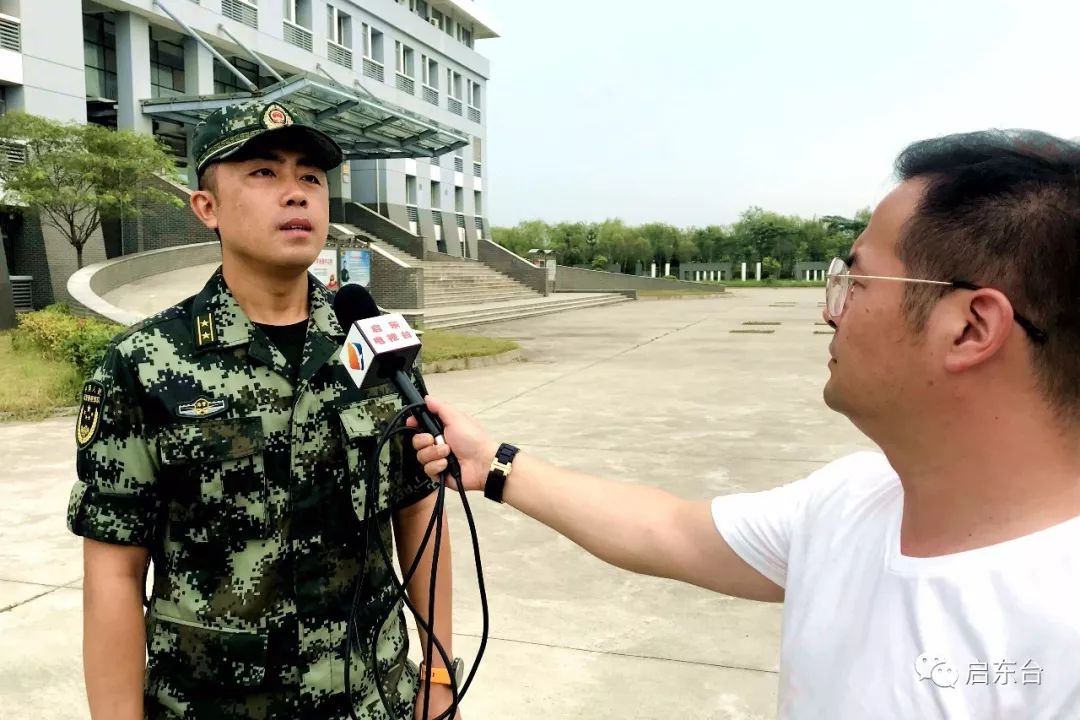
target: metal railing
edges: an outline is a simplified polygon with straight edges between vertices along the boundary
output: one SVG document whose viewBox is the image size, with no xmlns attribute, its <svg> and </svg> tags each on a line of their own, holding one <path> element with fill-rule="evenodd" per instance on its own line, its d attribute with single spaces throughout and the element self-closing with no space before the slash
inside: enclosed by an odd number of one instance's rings
<svg viewBox="0 0 1080 720">
<path fill-rule="evenodd" d="M 439 102 L 439 90 L 425 84 L 422 87 L 422 95 L 424 100 L 433 105 L 438 106 Z"/>
<path fill-rule="evenodd" d="M 0 48 L 21 52 L 21 20 L 11 16 L 0 14 Z"/>
<path fill-rule="evenodd" d="M 461 101 L 452 97 L 448 97 L 448 109 L 453 113 L 459 115 L 459 116 L 463 114 L 463 105 Z"/>
<path fill-rule="evenodd" d="M 384 82 L 384 66 L 371 58 L 365 57 L 363 59 L 363 75 L 376 80 L 380 82 Z"/>
<path fill-rule="evenodd" d="M 257 29 L 258 25 L 258 7 L 255 5 L 244 0 L 222 0 L 222 14 L 226 17 L 235 21 Z"/>
<path fill-rule="evenodd" d="M 411 95 L 415 95 L 415 80 L 400 72 L 396 73 L 396 85 L 398 89 Z"/>
<path fill-rule="evenodd" d="M 288 20 L 283 20 L 283 37 L 286 42 L 311 52 L 313 48 L 312 34 L 311 30 Z"/>
<path fill-rule="evenodd" d="M 14 306 L 16 311 L 33 311 L 33 276 L 10 276 Z"/>
<path fill-rule="evenodd" d="M 327 56 L 330 61 L 349 69 L 353 67 L 352 60 L 352 51 L 345 47 L 331 40 L 328 43 L 328 52 Z"/>
<path fill-rule="evenodd" d="M 481 113 L 479 109 L 473 106 L 469 106 L 468 111 L 468 116 L 470 120 L 477 123 L 481 123 Z"/>
</svg>

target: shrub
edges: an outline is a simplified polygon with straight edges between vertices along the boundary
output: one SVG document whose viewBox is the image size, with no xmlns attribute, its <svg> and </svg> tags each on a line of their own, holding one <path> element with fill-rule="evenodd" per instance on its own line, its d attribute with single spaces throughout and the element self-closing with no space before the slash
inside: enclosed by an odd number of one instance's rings
<svg viewBox="0 0 1080 720">
<path fill-rule="evenodd" d="M 104 322 L 91 318 L 81 318 L 74 316 L 66 306 L 55 305 L 19 317 L 19 326 L 13 337 L 13 345 L 18 349 L 36 348 L 46 358 L 73 363 L 84 377 L 91 374 L 100 362 L 112 338 L 123 329 L 120 325 Z"/>
</svg>

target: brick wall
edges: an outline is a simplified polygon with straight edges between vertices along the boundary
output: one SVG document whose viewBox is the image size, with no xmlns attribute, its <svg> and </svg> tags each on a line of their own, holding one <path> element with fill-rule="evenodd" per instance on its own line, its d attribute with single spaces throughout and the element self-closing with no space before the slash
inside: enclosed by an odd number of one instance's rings
<svg viewBox="0 0 1080 720">
<path fill-rule="evenodd" d="M 354 202 L 345 202 L 346 222 L 353 225 L 370 234 L 419 259 L 424 258 L 424 243 L 423 239 L 411 233 L 406 229 L 392 222 L 370 209 Z"/>
<path fill-rule="evenodd" d="M 123 247 L 124 254 L 218 240 L 216 236 L 198 221 L 187 205 L 190 192 L 185 186 L 155 177 L 151 182 L 160 189 L 183 201 L 184 206 L 179 208 L 166 205 L 140 204 L 141 216 L 108 225 L 94 233 L 84 247 L 83 264 L 88 265 L 106 260 L 105 232 Z M 38 309 L 55 302 L 72 302 L 67 290 L 67 281 L 77 269 L 77 258 L 75 250 L 61 233 L 50 225 L 43 224 L 35 213 L 24 212 L 21 222 L 17 220 L 6 223 L 14 240 L 13 275 L 33 275 L 34 305 Z"/>
<path fill-rule="evenodd" d="M 158 189 L 168 193 L 182 201 L 184 206 L 178 208 L 168 205 L 143 203 L 139 205 L 140 217 L 124 220 L 125 238 L 138 238 L 138 249 L 129 246 L 129 241 L 125 241 L 125 254 L 139 251 L 152 250 L 204 242 L 217 241 L 217 236 L 197 219 L 188 204 L 192 191 L 185 186 L 159 178 L 155 178 L 151 181 Z"/>
<path fill-rule="evenodd" d="M 601 291 L 635 289 L 693 289 L 712 292 L 725 292 L 724 286 L 713 283 L 704 283 L 638 276 L 574 268 L 560 265 L 556 270 L 555 291 Z"/>
<path fill-rule="evenodd" d="M 371 251 L 371 278 L 369 289 L 379 307 L 390 309 L 423 309 L 424 270 L 420 267 L 409 267 L 401 264 L 393 258 L 383 253 L 373 245 Z"/>
<path fill-rule="evenodd" d="M 487 265 L 538 292 L 544 295 L 549 295 L 551 290 L 548 286 L 547 275 L 547 270 L 536 266 L 499 245 L 487 239 L 479 239 L 478 244 L 478 259 Z"/>
<path fill-rule="evenodd" d="M 4 229 L 7 233 L 9 226 L 13 241 L 13 258 L 9 258 L 12 268 L 12 275 L 28 275 L 33 277 L 33 304 L 35 309 L 40 309 L 54 302 L 52 278 L 40 223 L 36 216 L 24 215 L 15 219 Z M 75 249 L 69 248 L 73 256 Z"/>
</svg>

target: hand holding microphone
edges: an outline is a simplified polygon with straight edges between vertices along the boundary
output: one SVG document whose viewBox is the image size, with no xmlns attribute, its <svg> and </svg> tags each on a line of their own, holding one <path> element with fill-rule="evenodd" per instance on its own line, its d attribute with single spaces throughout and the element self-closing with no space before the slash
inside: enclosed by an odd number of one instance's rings
<svg viewBox="0 0 1080 720">
<path fill-rule="evenodd" d="M 417 433 L 413 439 L 413 446 L 426 475 L 437 480 L 447 468 L 448 457 L 452 452 L 457 459 L 460 469 L 463 488 L 468 491 L 483 490 L 491 464 L 499 447 L 476 421 L 438 399 L 428 396 L 426 400 L 428 410 L 441 421 L 444 444 L 437 444 L 432 433 Z M 416 418 L 410 418 L 406 421 L 409 427 L 418 428 Z M 450 488 L 457 489 L 457 484 L 450 478 L 446 478 Z"/>
</svg>

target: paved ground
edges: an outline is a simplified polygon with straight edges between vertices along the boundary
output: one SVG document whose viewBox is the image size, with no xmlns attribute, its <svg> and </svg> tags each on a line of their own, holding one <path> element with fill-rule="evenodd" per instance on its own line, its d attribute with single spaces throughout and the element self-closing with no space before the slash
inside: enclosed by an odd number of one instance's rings
<svg viewBox="0 0 1080 720">
<path fill-rule="evenodd" d="M 732 297 L 696 300 L 643 301 L 476 328 L 473 332 L 516 338 L 527 351 L 528 363 L 430 376 L 431 391 L 474 413 L 499 436 L 562 465 L 614 477 L 655 484 L 687 497 L 763 489 L 803 476 L 837 455 L 872 446 L 851 425 L 825 408 L 820 399 L 829 336 L 819 332 L 821 290 L 760 290 L 733 291 Z M 474 500 L 491 609 L 491 639 L 475 685 L 464 705 L 466 719 L 545 717 L 554 720 L 694 719 L 729 720 L 775 716 L 780 607 L 731 599 L 680 584 L 627 574 L 606 566 L 534 521 L 478 497 Z M 32 424 L 0 426 L 0 609 L 0 718 L 86 718 L 80 658 L 80 541 L 65 534 L 63 512 L 74 469 L 71 418 Z M 480 620 L 464 518 L 455 502 L 453 519 L 456 651 L 470 658 L 477 647 Z M 773 334 L 732 334 L 731 329 L 775 329 Z M 780 326 L 742 326 L 745 321 L 780 321 Z"/>
</svg>

